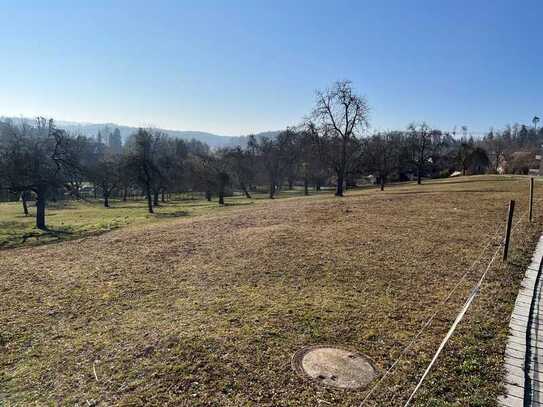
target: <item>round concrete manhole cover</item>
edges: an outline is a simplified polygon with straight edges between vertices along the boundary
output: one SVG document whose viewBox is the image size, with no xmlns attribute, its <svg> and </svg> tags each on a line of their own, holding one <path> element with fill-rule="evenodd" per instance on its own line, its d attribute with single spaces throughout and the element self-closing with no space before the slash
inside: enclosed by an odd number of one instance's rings
<svg viewBox="0 0 543 407">
<path fill-rule="evenodd" d="M 313 346 L 299 350 L 293 357 L 292 362 L 294 370 L 299 374 L 310 378 L 323 385 L 347 389 L 355 389 L 366 386 L 377 376 L 377 372 L 368 358 L 356 352 L 330 346 Z"/>
</svg>

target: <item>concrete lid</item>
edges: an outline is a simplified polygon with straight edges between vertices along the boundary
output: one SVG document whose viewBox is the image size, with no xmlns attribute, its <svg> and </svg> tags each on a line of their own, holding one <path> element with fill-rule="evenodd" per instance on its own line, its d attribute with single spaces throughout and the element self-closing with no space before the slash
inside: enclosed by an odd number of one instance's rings
<svg viewBox="0 0 543 407">
<path fill-rule="evenodd" d="M 293 357 L 292 363 L 295 370 L 300 374 L 310 378 L 322 385 L 346 389 L 355 389 L 366 386 L 377 376 L 377 372 L 368 358 L 357 352 L 352 351 L 331 346 L 313 346 L 304 348 L 297 352 Z"/>
</svg>

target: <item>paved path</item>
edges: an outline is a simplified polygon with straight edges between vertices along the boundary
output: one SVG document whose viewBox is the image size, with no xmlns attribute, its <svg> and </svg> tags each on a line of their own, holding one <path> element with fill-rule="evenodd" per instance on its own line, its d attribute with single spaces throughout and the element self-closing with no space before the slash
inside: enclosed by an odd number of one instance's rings
<svg viewBox="0 0 543 407">
<path fill-rule="evenodd" d="M 542 299 L 543 283 L 543 272 L 541 272 L 543 255 L 543 234 L 539 240 L 530 265 L 527 270 L 516 300 L 509 327 L 510 333 L 505 353 L 505 365 L 507 373 L 505 378 L 507 395 L 500 398 L 498 404 L 502 406 L 516 407 L 525 406 L 543 406 L 543 303 Z"/>
</svg>

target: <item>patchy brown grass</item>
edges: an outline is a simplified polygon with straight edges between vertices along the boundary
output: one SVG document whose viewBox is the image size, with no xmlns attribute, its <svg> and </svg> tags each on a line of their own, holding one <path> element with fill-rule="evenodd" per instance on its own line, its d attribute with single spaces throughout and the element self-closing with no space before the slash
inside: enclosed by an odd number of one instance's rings
<svg viewBox="0 0 543 407">
<path fill-rule="evenodd" d="M 343 345 L 369 355 L 384 372 L 478 255 L 499 226 L 504 223 L 507 200 L 517 199 L 517 216 L 526 209 L 528 182 L 525 178 L 473 177 L 462 179 L 392 187 L 382 193 L 376 190 L 352 192 L 343 199 L 321 196 L 265 202 L 220 213 L 127 227 L 102 235 L 45 246 L 4 250 L 0 254 L 0 397 L 6 404 L 155 405 L 357 405 L 368 390 L 344 391 L 322 388 L 297 376 L 290 367 L 291 355 L 303 346 L 321 343 Z M 493 405 L 500 388 L 502 358 L 509 317 L 526 261 L 529 257 L 541 224 L 522 222 L 513 238 L 511 262 L 507 267 L 498 262 L 491 270 L 479 296 L 420 392 L 416 405 Z M 402 405 L 425 368 L 496 246 L 492 246 L 430 327 L 371 399 L 367 405 Z M 543 187 L 536 184 L 536 196 L 543 197 Z M 540 221 L 540 205 L 535 212 Z"/>
</svg>

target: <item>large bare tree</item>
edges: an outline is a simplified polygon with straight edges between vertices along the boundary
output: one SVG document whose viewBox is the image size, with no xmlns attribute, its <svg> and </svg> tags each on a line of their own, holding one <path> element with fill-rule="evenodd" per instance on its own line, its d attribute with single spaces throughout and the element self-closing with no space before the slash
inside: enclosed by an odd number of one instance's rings
<svg viewBox="0 0 543 407">
<path fill-rule="evenodd" d="M 80 139 L 69 137 L 66 132 L 57 128 L 52 120 L 37 118 L 35 125 L 30 125 L 24 122 L 19 125 L 11 123 L 3 123 L 0 127 L 0 172 L 1 182 L 10 192 L 24 194 L 31 190 L 36 195 L 36 225 L 38 229 L 46 230 L 45 211 L 48 198 L 55 190 L 62 189 L 67 178 L 67 173 L 78 171 L 78 162 L 80 161 L 78 143 Z"/>
<path fill-rule="evenodd" d="M 365 128 L 368 124 L 369 107 L 365 98 L 355 94 L 351 82 L 346 80 L 336 82 L 333 86 L 325 91 L 317 91 L 316 105 L 311 116 L 321 128 L 324 135 L 330 138 L 331 164 L 337 176 L 335 196 L 343 196 L 345 178 L 353 161 L 353 155 L 357 141 L 357 133 Z"/>
</svg>

